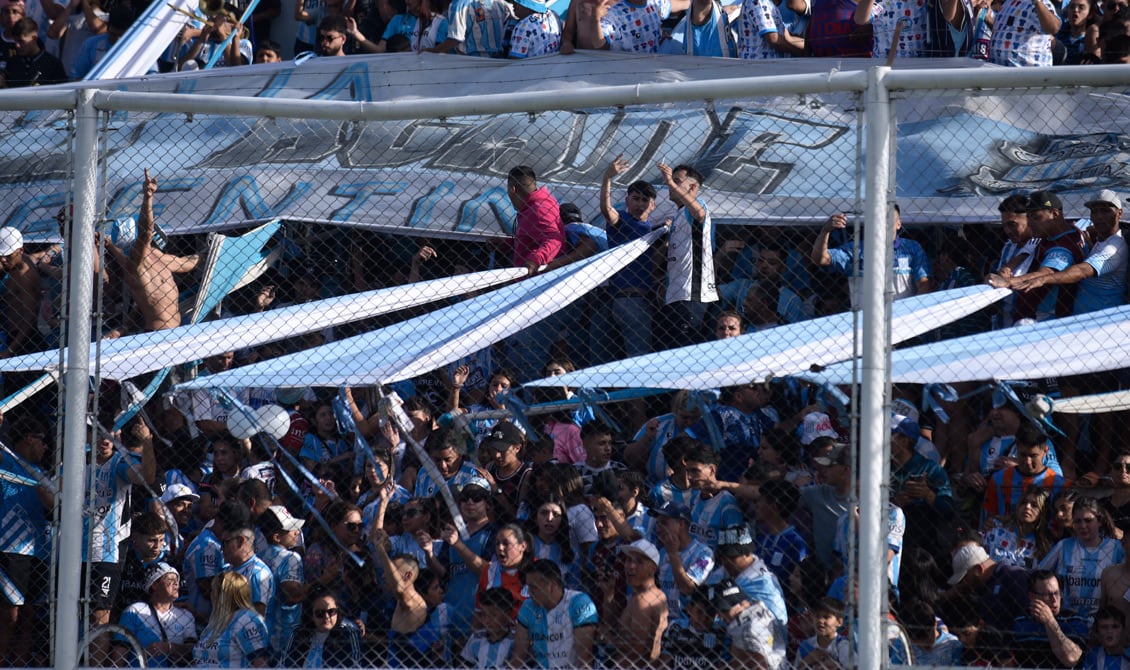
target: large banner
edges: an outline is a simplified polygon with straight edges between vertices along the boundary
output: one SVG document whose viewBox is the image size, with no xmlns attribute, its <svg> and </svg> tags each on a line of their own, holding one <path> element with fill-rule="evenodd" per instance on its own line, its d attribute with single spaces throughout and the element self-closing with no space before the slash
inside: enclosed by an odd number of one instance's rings
<svg viewBox="0 0 1130 670">
<path fill-rule="evenodd" d="M 201 115 L 120 113 L 110 116 L 103 135 L 107 181 L 102 197 L 107 219 L 132 215 L 140 205 L 142 167 L 148 166 L 161 182 L 155 204 L 162 228 L 170 234 L 217 230 L 273 219 L 330 223 L 428 236 L 484 238 L 509 236 L 515 212 L 505 193 L 505 174 L 516 164 L 530 164 L 561 202 L 575 202 L 589 220 L 597 219 L 596 197 L 604 167 L 621 153 L 632 165 L 617 181 L 618 190 L 637 178 L 662 184 L 656 163 L 692 164 L 707 176 L 703 196 L 718 223 L 759 225 L 821 222 L 830 212 L 859 210 L 862 202 L 861 99 L 854 94 L 822 94 L 631 107 L 365 123 Z M 999 198 L 1015 190 L 1050 188 L 1063 192 L 1069 216 L 1082 215 L 1085 196 L 1099 188 L 1122 190 L 1128 185 L 1126 138 L 1130 133 L 1130 102 L 1120 91 L 973 97 L 964 92 L 910 95 L 898 100 L 897 193 L 906 222 L 953 223 L 995 220 Z M 806 59 L 758 64 L 720 59 L 582 53 L 515 62 L 426 54 L 334 58 L 100 83 L 128 91 L 237 95 L 293 99 L 391 101 L 551 90 L 567 105 L 570 91 L 584 87 L 806 73 L 863 69 L 877 62 Z M 20 228 L 31 242 L 57 237 L 54 216 L 66 200 L 69 148 L 63 112 L 8 113 L 0 149 L 0 194 L 8 225 Z M 903 61 L 897 68 L 974 67 L 968 59 Z M 668 199 L 661 189 L 661 215 Z"/>
</svg>

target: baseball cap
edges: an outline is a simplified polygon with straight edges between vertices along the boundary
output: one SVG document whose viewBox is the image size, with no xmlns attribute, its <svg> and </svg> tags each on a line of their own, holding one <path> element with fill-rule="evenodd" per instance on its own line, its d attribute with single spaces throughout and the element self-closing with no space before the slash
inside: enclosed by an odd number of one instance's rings
<svg viewBox="0 0 1130 670">
<path fill-rule="evenodd" d="M 974 544 L 966 544 L 959 549 L 954 555 L 952 561 L 953 574 L 948 581 L 951 586 L 957 584 L 962 581 L 970 569 L 990 559 L 986 551 L 980 545 Z"/>
<path fill-rule="evenodd" d="M 1120 199 L 1114 191 L 1107 189 L 1103 189 L 1097 193 L 1094 197 L 1085 203 L 1085 206 L 1089 208 L 1097 205 L 1104 204 L 1109 205 L 1117 209 L 1122 209 L 1122 204 Z"/>
<path fill-rule="evenodd" d="M 502 449 L 514 444 L 521 444 L 525 441 L 525 437 L 521 430 L 514 424 L 509 422 L 499 422 L 494 426 L 486 437 L 482 441 L 480 447 L 486 449 Z"/>
<path fill-rule="evenodd" d="M 811 412 L 804 417 L 801 434 L 801 444 L 806 446 L 812 443 L 812 441 L 819 437 L 827 437 L 838 438 L 839 436 L 833 426 L 830 418 L 828 414 L 820 412 Z"/>
<path fill-rule="evenodd" d="M 200 496 L 193 492 L 191 488 L 185 484 L 181 483 L 175 483 L 166 488 L 160 497 L 161 502 L 168 503 L 181 498 L 188 498 L 195 502 L 199 500 Z"/>
<path fill-rule="evenodd" d="M 662 500 L 648 509 L 648 515 L 654 517 L 662 516 L 686 520 L 689 524 L 691 520 L 691 511 L 686 505 L 674 500 Z"/>
<path fill-rule="evenodd" d="M 641 554 L 653 562 L 657 567 L 660 559 L 657 548 L 650 541 L 643 539 L 639 539 L 629 544 L 620 546 L 621 553 L 627 553 L 631 552 Z"/>
<path fill-rule="evenodd" d="M 304 521 L 291 515 L 288 509 L 279 505 L 272 505 L 265 510 L 260 520 L 260 524 L 265 533 L 270 533 L 282 531 L 287 532 L 299 530 L 303 527 Z"/>
<path fill-rule="evenodd" d="M 720 612 L 727 612 L 733 607 L 750 599 L 736 582 L 730 578 L 726 578 L 711 587 L 710 592 L 710 599 L 715 608 Z"/>
<path fill-rule="evenodd" d="M 920 429 L 918 423 L 908 417 L 896 415 L 891 419 L 891 435 L 900 434 L 917 441 L 921 436 Z"/>
<path fill-rule="evenodd" d="M 830 452 L 823 456 L 818 456 L 813 458 L 813 462 L 818 465 L 825 467 L 836 465 L 850 465 L 850 459 L 851 455 L 849 445 L 842 443 L 836 443 Z"/>
<path fill-rule="evenodd" d="M 7 256 L 23 248 L 23 236 L 21 232 L 15 228 L 9 227 L 4 227 L 0 229 L 0 256 Z"/>
<path fill-rule="evenodd" d="M 476 475 L 472 477 L 461 486 L 460 493 L 464 492 L 469 487 L 474 486 L 482 489 L 488 493 L 492 492 L 492 487 L 488 481 L 484 478 Z"/>
<path fill-rule="evenodd" d="M 754 548 L 754 542 L 747 526 L 743 524 L 721 529 L 718 533 L 717 547 L 720 553 L 731 556 L 752 553 Z"/>
<path fill-rule="evenodd" d="M 1042 190 L 1031 192 L 1028 196 L 1028 201 L 1026 207 L 1026 211 L 1035 211 L 1049 209 L 1057 209 L 1062 211 L 1063 207 L 1060 198 L 1055 194 L 1050 191 Z"/>
<path fill-rule="evenodd" d="M 148 590 L 160 579 L 169 574 L 177 574 L 179 578 L 179 572 L 173 567 L 167 563 L 163 562 L 159 562 L 154 565 L 146 572 L 145 581 L 145 589 Z"/>
</svg>

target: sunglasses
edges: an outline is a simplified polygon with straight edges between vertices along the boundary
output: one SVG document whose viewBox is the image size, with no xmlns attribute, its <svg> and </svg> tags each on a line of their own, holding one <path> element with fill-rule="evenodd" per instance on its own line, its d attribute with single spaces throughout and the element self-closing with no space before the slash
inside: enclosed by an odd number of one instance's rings
<svg viewBox="0 0 1130 670">
<path fill-rule="evenodd" d="M 348 522 L 344 524 L 344 525 L 347 530 L 356 532 L 362 530 L 363 526 L 362 522 Z"/>
<path fill-rule="evenodd" d="M 488 497 L 487 494 L 478 492 L 464 494 L 461 498 L 461 502 L 470 502 L 477 503 L 485 501 Z"/>
<path fill-rule="evenodd" d="M 1112 469 L 1123 472 L 1130 472 L 1130 463 L 1116 463 L 1112 465 Z"/>
<path fill-rule="evenodd" d="M 409 508 L 404 510 L 403 515 L 406 518 L 412 518 L 423 515 L 424 513 L 422 510 L 414 508 Z"/>
<path fill-rule="evenodd" d="M 313 613 L 315 617 L 319 618 L 332 617 L 336 617 L 338 613 L 338 608 L 328 608 L 326 609 L 316 609 Z"/>
</svg>

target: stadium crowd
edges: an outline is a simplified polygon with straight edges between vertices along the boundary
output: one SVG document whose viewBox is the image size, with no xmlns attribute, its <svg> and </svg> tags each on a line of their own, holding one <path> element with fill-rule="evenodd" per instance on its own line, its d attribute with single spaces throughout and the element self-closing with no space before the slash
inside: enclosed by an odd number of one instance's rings
<svg viewBox="0 0 1130 670">
<path fill-rule="evenodd" d="M 159 395 L 119 432 L 92 432 L 83 557 L 91 624 L 121 627 L 91 643 L 94 664 L 169 667 L 657 667 L 854 668 L 855 469 L 859 466 L 844 411 L 821 389 L 787 379 L 757 380 L 710 394 L 683 390 L 661 397 L 661 414 L 645 399 L 502 419 L 489 416 L 526 380 L 562 374 L 585 364 L 760 331 L 849 308 L 859 269 L 859 248 L 847 239 L 849 217 L 838 213 L 796 246 L 770 231 L 731 233 L 717 244 L 700 173 L 691 166 L 657 166 L 676 214 L 652 221 L 660 193 L 644 180 L 613 190 L 629 163 L 619 156 L 604 172 L 599 203 L 584 203 L 603 225 L 586 225 L 580 205 L 559 203 L 528 166 L 513 167 L 505 186 L 518 215 L 508 258 L 532 276 L 666 227 L 666 238 L 579 303 L 482 352 L 396 387 L 411 425 L 392 421 L 373 389 L 264 388 L 235 390 L 241 404 L 284 407 L 285 435 L 237 437 L 231 418 L 237 409 L 209 392 Z M 961 395 L 935 402 L 928 388 L 899 387 L 892 405 L 887 553 L 892 661 L 923 664 L 1119 668 L 1128 639 L 1130 454 L 1100 414 L 1085 423 L 1031 413 L 1027 400 L 1119 388 L 1121 375 L 1106 374 L 960 388 Z M 1057 195 L 1044 191 L 1007 197 L 999 206 L 1006 241 L 991 250 L 956 235 L 916 243 L 894 210 L 893 286 L 896 298 L 984 282 L 1014 289 L 1013 298 L 921 338 L 922 342 L 1098 310 L 1125 302 L 1126 256 L 1119 195 L 1104 189 L 1086 202 L 1088 216 L 1069 222 Z M 32 401 L 4 415 L 0 486 L 0 655 L 7 666 L 44 666 L 56 473 L 50 447 L 55 416 Z M 133 306 L 105 305 L 105 337 L 172 328 L 182 321 L 176 290 L 200 260 L 159 235 L 152 208 L 158 182 L 147 173 L 136 237 L 124 248 L 104 237 L 105 262 L 93 269 L 107 296 L 126 294 Z M 225 314 L 239 314 L 484 267 L 489 254 L 439 242 L 407 250 L 408 262 L 311 268 L 313 250 L 228 297 Z M 1 228 L 6 356 L 48 347 L 59 306 L 59 247 L 24 245 L 18 230 Z M 206 358 L 201 376 L 348 335 L 343 328 Z M 123 406 L 119 389 L 106 382 L 97 394 L 98 422 L 109 427 Z M 526 401 L 537 404 L 571 397 L 570 389 L 533 390 Z"/>
<path fill-rule="evenodd" d="M 520 59 L 586 49 L 758 60 L 795 57 L 868 58 L 970 57 L 1010 66 L 1049 66 L 1055 64 L 1125 63 L 1130 56 L 1130 11 L 1125 0 L 940 0 L 726 0 L 580 0 L 574 9 L 569 0 L 298 0 L 285 18 L 281 0 L 234 0 L 188 13 L 185 26 L 153 66 L 154 73 L 280 61 L 286 53 L 337 56 L 359 53 L 422 51 Z M 0 72 L 7 87 L 50 84 L 85 77 L 149 7 L 149 2 L 126 0 L 4 0 L 0 5 Z M 273 23 L 276 33 L 295 34 L 292 53 L 271 38 Z"/>
</svg>

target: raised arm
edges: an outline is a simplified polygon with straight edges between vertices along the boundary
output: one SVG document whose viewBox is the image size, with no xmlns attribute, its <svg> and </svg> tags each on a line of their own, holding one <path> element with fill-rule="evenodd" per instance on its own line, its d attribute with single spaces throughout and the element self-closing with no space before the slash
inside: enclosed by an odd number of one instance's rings
<svg viewBox="0 0 1130 670">
<path fill-rule="evenodd" d="M 157 180 L 151 177 L 147 168 L 145 168 L 142 195 L 142 203 L 138 218 L 137 240 L 130 250 L 129 257 L 130 262 L 136 267 L 140 266 L 152 242 L 154 230 L 154 218 L 152 204 L 153 195 L 157 192 Z"/>
<path fill-rule="evenodd" d="M 611 195 L 612 179 L 625 172 L 629 166 L 628 161 L 623 158 L 623 154 L 619 154 L 607 167 L 603 175 L 600 194 L 600 209 L 607 226 L 614 227 L 618 225 L 620 218 L 618 213 L 613 207 Z"/>
<path fill-rule="evenodd" d="M 815 264 L 822 267 L 828 266 L 832 264 L 832 259 L 829 253 L 829 238 L 832 231 L 838 229 L 845 229 L 847 224 L 846 214 L 842 213 L 836 213 L 829 218 L 821 229 L 814 243 L 810 256 L 810 260 Z"/>
<path fill-rule="evenodd" d="M 657 167 L 663 176 L 670 193 L 671 198 L 677 205 L 684 206 L 695 222 L 703 222 L 707 215 L 707 211 L 694 195 L 693 191 L 684 186 L 687 180 L 684 179 L 683 183 L 676 183 L 673 169 L 665 163 L 658 163 Z"/>
</svg>

